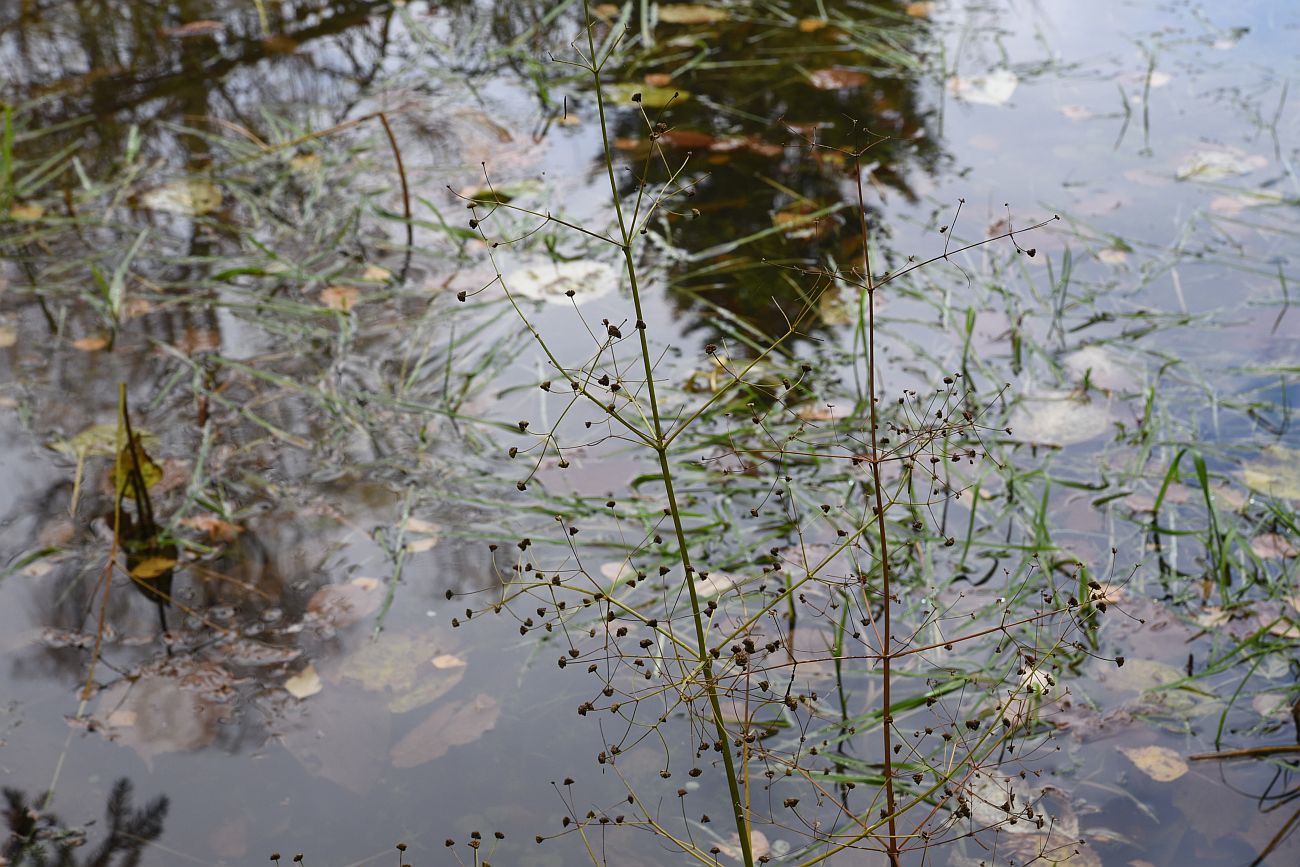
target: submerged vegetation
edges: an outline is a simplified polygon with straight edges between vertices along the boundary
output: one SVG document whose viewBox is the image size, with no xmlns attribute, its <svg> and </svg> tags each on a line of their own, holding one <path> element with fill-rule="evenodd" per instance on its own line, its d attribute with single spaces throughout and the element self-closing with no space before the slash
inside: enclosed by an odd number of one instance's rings
<svg viewBox="0 0 1300 867">
<path fill-rule="evenodd" d="M 142 13 L 113 37 L 137 52 L 137 67 L 33 72 L 32 50 L 75 38 L 79 18 L 17 19 L 26 41 L 0 30 L 0 49 L 27 60 L 0 105 L 0 334 L 5 472 L 15 481 L 0 572 L 0 646 L 13 661 L 0 728 L 7 801 L 8 863 L 161 861 L 160 841 L 207 861 L 263 857 L 257 846 L 303 848 L 310 863 L 408 856 L 478 863 L 1096 864 L 1170 856 L 1189 863 L 1285 863 L 1297 849 L 1300 607 L 1290 245 L 1299 190 L 1285 84 L 1246 114 L 1250 143 L 1200 142 L 1152 163 L 1165 119 L 1154 96 L 1175 71 L 1247 34 L 1205 22 L 1203 39 L 1143 31 L 1141 63 L 1102 90 L 1074 84 L 1085 104 L 1056 107 L 1088 142 L 1104 128 L 1107 170 L 1133 189 L 1030 188 L 1014 174 L 968 182 L 959 146 L 1039 159 L 1056 146 L 961 126 L 963 113 L 998 110 L 1078 71 L 1061 57 L 1010 63 L 1027 49 L 988 20 L 928 3 L 672 3 L 222 4 L 187 22 Z M 184 787 L 202 768 L 215 782 L 177 844 L 162 829 L 190 797 L 176 790 L 136 811 L 127 775 Z M 254 69 L 309 67 L 300 111 L 275 103 Z M 110 828 L 99 850 L 73 858 L 86 835 L 51 814 L 93 816 L 107 798 Z M 1137 188 L 1188 204 L 1172 231 L 1153 229 Z"/>
</svg>

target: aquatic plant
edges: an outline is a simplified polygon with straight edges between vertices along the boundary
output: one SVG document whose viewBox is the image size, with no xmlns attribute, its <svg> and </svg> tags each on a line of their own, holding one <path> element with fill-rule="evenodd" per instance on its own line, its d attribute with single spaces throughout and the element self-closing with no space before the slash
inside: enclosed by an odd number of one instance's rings
<svg viewBox="0 0 1300 867">
<path fill-rule="evenodd" d="M 583 667 L 597 682 L 576 713 L 603 720 L 595 761 L 627 788 L 623 804 L 583 810 L 572 776 L 557 788 L 568 810 L 557 835 L 580 834 L 594 863 L 603 861 L 590 835 L 621 825 L 647 830 L 703 864 L 725 853 L 749 866 L 771 860 L 773 831 L 803 838 L 790 858 L 811 865 L 848 849 L 877 849 L 895 865 L 943 840 L 1019 818 L 1044 824 L 1033 803 L 1018 803 L 999 766 L 1007 761 L 1023 776 L 1043 743 L 1036 720 L 1042 700 L 1053 693 L 1058 654 L 1103 587 L 1077 570 L 1064 584 L 1029 557 L 1000 576 L 996 598 L 946 594 L 932 584 L 935 571 L 958 568 L 973 540 L 948 531 L 948 503 L 963 496 L 965 472 L 995 458 L 998 394 L 979 396 L 957 371 L 928 389 L 907 388 L 885 401 L 875 310 L 889 283 L 922 266 L 996 240 L 1014 243 L 1022 228 L 969 245 L 946 244 L 942 253 L 889 274 L 873 269 L 871 220 L 862 194 L 864 145 L 833 151 L 852 171 L 861 264 L 852 268 L 787 267 L 789 278 L 808 283 L 798 310 L 779 310 L 786 327 L 774 335 L 750 332 L 704 348 L 685 387 L 647 293 L 657 282 L 646 240 L 688 230 L 696 176 L 664 148 L 674 97 L 610 90 L 603 74 L 620 41 L 616 30 L 600 40 L 590 10 L 572 64 L 590 77 L 588 101 L 600 130 L 609 196 L 607 222 L 580 224 L 496 194 L 487 171 L 483 194 L 465 196 L 470 226 L 488 247 L 495 277 L 475 293 L 502 291 L 544 359 L 542 420 L 521 418 L 508 458 L 526 464 L 514 485 L 522 494 L 538 481 L 559 487 L 563 470 L 596 446 L 645 455 L 650 465 L 617 496 L 541 498 L 554 512 L 555 533 L 491 547 L 502 581 L 488 601 L 469 599 L 465 620 L 489 611 L 519 620 L 519 630 L 558 650 L 559 668 Z M 838 295 L 858 320 L 857 397 L 843 411 L 825 404 L 836 370 L 809 350 L 816 314 Z M 510 249 L 551 228 L 567 230 L 591 253 L 580 278 L 561 254 L 553 264 L 512 265 Z M 650 141 L 641 162 L 627 168 L 613 149 L 611 113 L 624 98 Z M 661 779 L 688 778 L 658 793 L 623 769 L 632 748 L 662 751 Z M 574 321 L 561 330 L 535 301 L 549 273 L 552 299 L 569 308 Z M 825 214 L 808 213 L 783 221 L 785 231 L 815 225 Z M 593 291 L 617 267 L 623 294 Z M 718 804 L 725 805 L 729 835 L 714 831 Z"/>
</svg>

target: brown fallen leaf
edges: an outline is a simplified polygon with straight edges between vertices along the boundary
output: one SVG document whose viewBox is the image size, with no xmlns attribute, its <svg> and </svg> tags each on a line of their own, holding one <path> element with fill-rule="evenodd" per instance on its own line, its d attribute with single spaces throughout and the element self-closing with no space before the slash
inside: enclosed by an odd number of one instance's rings
<svg viewBox="0 0 1300 867">
<path fill-rule="evenodd" d="M 211 541 L 224 542 L 233 542 L 244 529 L 212 515 L 198 515 L 180 519 L 180 524 L 205 533 Z"/>
<path fill-rule="evenodd" d="M 323 305 L 335 310 L 350 312 L 360 299 L 360 291 L 354 287 L 339 285 L 333 285 L 322 290 L 320 294 L 320 300 Z"/>
<path fill-rule="evenodd" d="M 221 21 L 214 20 L 198 19 L 176 27 L 163 28 L 162 32 L 164 36 L 176 39 L 192 38 L 214 34 L 224 30 L 225 26 Z"/>
<path fill-rule="evenodd" d="M 1177 752 L 1165 747 L 1148 746 L 1135 748 L 1118 748 L 1121 752 L 1146 775 L 1159 782 L 1170 782 L 1178 779 L 1189 771 L 1188 765 Z"/>
<path fill-rule="evenodd" d="M 799 20 L 798 25 L 798 29 L 802 32 L 807 33 L 816 31 L 826 27 L 828 22 L 822 19 L 812 18 L 804 18 Z"/>
<path fill-rule="evenodd" d="M 82 338 L 72 342 L 73 347 L 81 351 L 88 352 L 99 351 L 105 349 L 108 345 L 108 341 L 104 336 L 95 335 Z"/>
<path fill-rule="evenodd" d="M 436 709 L 418 726 L 407 734 L 391 749 L 390 756 L 393 766 L 399 768 L 413 768 L 444 756 L 452 747 L 472 743 L 494 728 L 500 711 L 497 701 L 487 694 L 479 694 L 466 705 L 446 704 Z"/>
<path fill-rule="evenodd" d="M 1252 539 L 1250 545 L 1253 552 L 1263 560 L 1295 558 L 1300 553 L 1287 537 L 1274 533 L 1266 533 Z"/>
</svg>

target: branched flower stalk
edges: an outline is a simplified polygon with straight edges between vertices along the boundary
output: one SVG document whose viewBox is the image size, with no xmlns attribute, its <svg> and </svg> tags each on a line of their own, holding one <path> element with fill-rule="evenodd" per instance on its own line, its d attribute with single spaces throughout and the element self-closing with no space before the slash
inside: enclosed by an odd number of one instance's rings
<svg viewBox="0 0 1300 867">
<path fill-rule="evenodd" d="M 597 230 L 503 199 L 466 197 L 496 275 L 481 291 L 498 285 L 569 394 L 565 408 L 544 432 L 519 421 L 517 433 L 535 437 L 538 453 L 519 489 L 524 492 L 550 454 L 567 467 L 560 425 L 580 403 L 598 409 L 615 438 L 653 453 L 663 511 L 606 512 L 616 522 L 639 522 L 645 538 L 628 544 L 617 574 L 604 583 L 583 564 L 590 552 L 574 543 L 577 515 L 556 514 L 565 564 L 558 568 L 530 560 L 531 538 L 519 541 L 520 558 L 488 609 L 520 618 L 521 635 L 540 627 L 570 643 L 558 665 L 587 661 L 592 674 L 607 666 L 601 699 L 581 704 L 579 714 L 603 710 L 623 716 L 632 745 L 654 735 L 671 752 L 662 725 L 685 710 L 697 759 L 711 745 L 720 763 L 735 840 L 728 854 L 748 867 L 769 861 L 756 820 L 802 833 L 810 842 L 795 860 L 808 867 L 865 841 L 884 852 L 892 867 L 900 867 L 907 851 L 926 848 L 970 813 L 969 784 L 990 761 L 1011 751 L 1013 734 L 1033 727 L 1026 687 L 1063 643 L 1064 635 L 1045 641 L 1034 630 L 1079 608 L 1075 593 L 1040 590 L 1041 608 L 1017 617 L 1005 598 L 983 609 L 999 622 L 945 637 L 942 624 L 976 617 L 972 612 L 929 610 L 909 635 L 897 636 L 897 574 L 889 513 L 897 506 L 916 512 L 949 495 L 948 464 L 974 459 L 997 398 L 979 408 L 953 376 L 930 398 L 904 390 L 902 417 L 886 417 L 881 409 L 875 302 L 882 287 L 917 268 L 1003 238 L 1034 230 L 1045 222 L 952 249 L 889 274 L 874 275 L 860 150 L 840 154 L 854 162 L 862 262 L 860 271 L 793 270 L 816 284 L 782 331 L 737 360 L 711 344 L 705 350 L 720 380 L 697 405 L 660 392 L 637 245 L 672 197 L 692 190 L 683 164 L 674 166 L 654 142 L 667 126 L 632 97 L 653 142 L 630 196 L 621 191 L 602 72 L 618 48 L 618 34 L 599 47 L 587 0 L 584 48 L 572 62 L 591 82 L 610 197 L 611 229 Z M 547 339 L 498 261 L 499 248 L 522 242 L 549 224 L 616 249 L 631 304 L 635 341 L 622 333 L 628 324 L 604 320 L 603 333 L 581 320 L 596 343 L 596 355 L 575 366 Z M 774 547 L 764 574 L 778 580 L 776 591 L 748 592 L 741 578 L 722 589 L 703 564 L 717 559 L 694 524 L 692 469 L 676 456 L 684 445 L 721 448 L 713 460 L 778 471 L 767 494 L 749 511 L 755 518 L 772 491 L 801 548 L 792 570 Z M 804 421 L 782 436 L 766 428 L 755 400 L 796 418 L 788 402 L 807 390 L 802 373 L 774 384 L 763 379 L 810 326 L 821 299 L 834 290 L 859 293 L 863 315 L 866 436 L 842 439 L 836 427 L 812 431 Z M 716 839 L 705 817 L 682 833 L 669 828 L 616 765 L 624 745 L 616 742 L 597 758 L 622 778 L 640 818 L 588 813 L 588 820 L 565 817 L 564 828 L 579 834 L 594 863 L 599 861 L 586 830 L 592 820 L 647 830 L 701 864 L 715 864 L 722 847 L 695 840 L 693 826 Z M 881 727 L 878 784 L 884 804 L 851 810 L 846 788 L 838 795 L 804 759 L 835 748 L 840 776 L 862 725 Z M 981 688 L 993 699 L 981 711 L 991 724 L 950 714 L 945 729 L 970 735 L 932 761 L 896 730 L 896 715 L 956 698 L 960 707 L 967 688 Z M 800 461 L 810 469 L 864 465 L 865 496 L 847 496 L 840 511 L 823 502 L 818 516 L 837 535 L 826 543 L 809 543 L 799 513 L 813 505 L 785 471 Z M 996 686 L 1007 676 L 971 675 L 928 662 L 928 656 L 987 635 L 1016 650 L 1013 686 L 1002 696 Z M 805 752 L 808 729 L 819 715 L 817 692 L 794 692 L 800 665 L 834 662 L 840 708 L 836 732 Z M 837 803 L 839 817 L 829 828 L 799 814 L 799 797 L 782 801 L 798 822 L 788 825 L 755 809 L 755 791 L 771 793 L 774 779 L 794 776 L 807 786 L 819 807 Z M 826 656 L 800 660 L 794 646 L 798 610 L 812 596 L 838 636 Z M 855 660 L 875 667 L 881 676 L 879 693 L 868 690 L 863 712 L 850 716 L 842 666 Z M 919 694 L 899 696 L 899 665 L 929 664 L 950 676 Z M 785 714 L 800 736 L 779 749 L 767 746 L 756 713 L 763 706 Z M 635 595 L 638 584 L 654 581 L 632 559 L 658 556 L 661 527 L 674 543 L 657 563 L 660 597 Z M 531 228 L 489 238 L 486 226 L 499 211 L 537 223 Z M 749 413 L 757 434 L 709 428 L 736 411 Z M 853 593 L 875 641 L 869 646 L 848 614 Z M 635 652 L 618 643 L 629 633 L 624 621 L 649 631 Z M 546 603 L 535 611 L 543 624 L 513 612 L 511 606 L 526 598 Z M 615 688 L 616 673 L 660 680 L 658 685 Z M 689 636 L 675 631 L 673 593 L 683 600 Z M 653 723 L 637 719 L 635 709 L 652 700 L 663 703 Z M 581 627 L 602 646 L 586 655 L 575 645 Z M 636 348 L 633 365 L 621 365 L 614 350 L 626 340 Z M 1032 567 L 1009 595 L 1018 600 L 1031 592 Z M 789 677 L 783 697 L 772 691 L 769 677 Z M 900 820 L 919 807 L 923 817 L 906 831 Z M 777 625 L 778 638 L 764 641 L 761 632 L 766 623 Z M 567 789 L 561 796 L 574 817 L 581 814 Z M 852 566 L 842 578 L 829 573 L 836 563 Z M 666 179 L 651 187 L 652 171 L 661 169 Z M 852 653 L 848 642 L 859 642 L 866 652 Z M 559 395 L 548 379 L 541 390 Z M 903 795 L 902 776 L 914 782 Z"/>
</svg>

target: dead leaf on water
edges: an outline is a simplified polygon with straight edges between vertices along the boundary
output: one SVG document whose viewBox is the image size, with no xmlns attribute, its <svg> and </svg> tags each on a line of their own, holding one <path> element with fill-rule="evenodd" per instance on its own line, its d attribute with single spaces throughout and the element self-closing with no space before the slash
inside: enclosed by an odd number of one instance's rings
<svg viewBox="0 0 1300 867">
<path fill-rule="evenodd" d="M 195 751 L 215 741 L 218 727 L 236 693 L 236 681 L 230 673 L 216 663 L 180 657 L 147 665 L 134 681 L 121 680 L 101 693 L 94 716 L 106 737 L 133 749 L 149 763 L 155 755 L 171 752 Z"/>
<path fill-rule="evenodd" d="M 752 857 L 756 859 L 762 858 L 770 853 L 771 847 L 769 840 L 764 833 L 758 830 L 750 830 L 750 846 Z M 733 833 L 730 840 L 726 843 L 717 844 L 722 854 L 731 859 L 738 860 L 743 859 L 743 851 L 740 845 L 740 839 L 738 835 Z"/>
<path fill-rule="evenodd" d="M 98 335 L 93 335 L 73 341 L 72 346 L 80 351 L 89 352 L 99 351 L 105 349 L 109 344 L 108 338 Z"/>
<path fill-rule="evenodd" d="M 1119 750 L 1145 774 L 1158 782 L 1171 782 L 1178 779 L 1188 772 L 1189 767 L 1178 753 L 1168 748 L 1156 746 L 1132 748 L 1119 747 Z"/>
<path fill-rule="evenodd" d="M 214 34 L 224 30 L 225 26 L 223 22 L 216 20 L 198 19 L 176 27 L 162 28 L 163 35 L 175 39 L 183 39 L 199 37 Z"/>
<path fill-rule="evenodd" d="M 625 107 L 638 101 L 645 109 L 662 109 L 671 104 L 681 103 L 691 97 L 690 92 L 670 87 L 656 87 L 642 83 L 629 82 L 607 84 L 603 86 L 606 99 L 619 106 Z"/>
<path fill-rule="evenodd" d="M 813 87 L 822 90 L 831 91 L 857 89 L 865 85 L 869 80 L 867 75 L 857 71 L 833 68 L 815 70 L 809 73 L 809 80 Z"/>
<path fill-rule="evenodd" d="M 134 578 L 145 581 L 154 579 L 170 571 L 176 567 L 178 560 L 168 557 L 154 556 L 145 558 L 130 570 L 130 575 Z"/>
<path fill-rule="evenodd" d="M 401 739 L 390 751 L 391 764 L 398 768 L 413 768 L 441 757 L 453 747 L 472 743 L 494 728 L 500 712 L 499 706 L 495 699 L 485 694 L 478 694 L 469 704 L 446 704 L 436 709 L 418 726 Z"/>
<path fill-rule="evenodd" d="M 41 205 L 34 203 L 18 203 L 11 206 L 9 213 L 10 218 L 16 221 L 30 222 L 41 219 L 45 213 L 45 208 Z"/>
<path fill-rule="evenodd" d="M 323 305 L 332 309 L 348 313 L 359 302 L 360 292 L 357 288 L 343 285 L 333 285 L 322 290 L 320 294 L 320 300 Z"/>
<path fill-rule="evenodd" d="M 1262 559 L 1284 559 L 1295 558 L 1300 553 L 1287 537 L 1276 533 L 1266 533 L 1255 537 L 1251 540 L 1250 545 L 1253 552 Z"/>
<path fill-rule="evenodd" d="M 907 5 L 904 11 L 908 16 L 918 18 L 927 18 L 931 17 L 934 11 L 934 2 L 912 2 Z"/>
<path fill-rule="evenodd" d="M 284 684 L 285 690 L 295 698 L 302 700 L 321 692 L 323 687 L 321 679 L 313 665 L 309 664 L 306 668 L 286 680 Z"/>
<path fill-rule="evenodd" d="M 953 77 L 948 80 L 947 87 L 949 93 L 957 99 L 973 104 L 992 106 L 1001 106 L 1009 102 L 1018 85 L 1018 76 L 1008 69 L 998 69 L 983 75 L 969 78 Z"/>
<path fill-rule="evenodd" d="M 810 18 L 804 18 L 799 20 L 798 25 L 799 32 L 808 33 L 817 31 L 827 26 L 828 22 L 822 19 Z"/>
<path fill-rule="evenodd" d="M 172 213 L 187 216 L 201 216 L 217 210 L 222 205 L 223 195 L 219 187 L 211 181 L 203 178 L 189 178 L 171 182 L 147 191 L 141 195 L 139 200 L 141 207 L 151 210 Z"/>
<path fill-rule="evenodd" d="M 14 346 L 17 342 L 17 331 L 14 327 L 7 325 L 0 325 L 0 348 L 8 348 Z"/>
<path fill-rule="evenodd" d="M 233 542 L 244 529 L 212 515 L 198 515 L 183 518 L 179 521 L 181 525 L 204 532 L 210 540 L 218 542 Z"/>
<path fill-rule="evenodd" d="M 339 669 L 339 676 L 359 684 L 368 691 L 381 693 L 388 697 L 387 706 L 391 712 L 400 714 L 433 703 L 459 683 L 465 672 L 465 667 L 439 667 L 433 663 L 433 659 L 450 654 L 428 636 L 383 633 L 378 640 L 366 643 L 344 661 Z"/>
<path fill-rule="evenodd" d="M 467 662 L 460 656 L 453 654 L 439 654 L 430 661 L 434 667 L 439 669 L 460 668 L 466 666 Z"/>
<path fill-rule="evenodd" d="M 1282 499 L 1300 499 L 1300 450 L 1287 448 L 1282 446 L 1268 446 L 1261 451 L 1259 458 L 1245 462 L 1242 468 L 1242 477 L 1248 487 L 1263 494 Z"/>
<path fill-rule="evenodd" d="M 1247 174 L 1269 166 L 1269 161 L 1266 157 L 1256 154 L 1249 154 L 1236 148 L 1225 147 L 1221 149 L 1196 151 L 1187 156 L 1180 164 L 1176 172 L 1177 180 L 1214 180 Z"/>
<path fill-rule="evenodd" d="M 658 20 L 663 23 L 684 25 L 717 23 L 729 19 L 730 15 L 726 10 L 701 4 L 677 4 L 669 5 L 659 4 L 658 9 Z"/>
<path fill-rule="evenodd" d="M 327 584 L 318 589 L 309 602 L 307 608 L 308 613 L 321 621 L 337 628 L 343 628 L 353 625 L 378 610 L 383 597 L 382 584 L 377 578 L 358 577 L 345 584 Z"/>
<path fill-rule="evenodd" d="M 545 262 L 526 266 L 512 272 L 505 279 L 505 285 L 511 293 L 528 299 L 557 304 L 577 304 L 611 293 L 617 286 L 618 278 L 614 269 L 604 263 L 592 260 L 578 260 L 563 262 Z"/>
<path fill-rule="evenodd" d="M 1022 441 L 1061 446 L 1073 445 L 1097 438 L 1110 430 L 1112 423 L 1111 417 L 1104 404 L 1097 400 L 1082 400 L 1070 392 L 1043 392 L 1027 397 L 1019 403 L 1010 420 L 1011 435 Z"/>
</svg>

